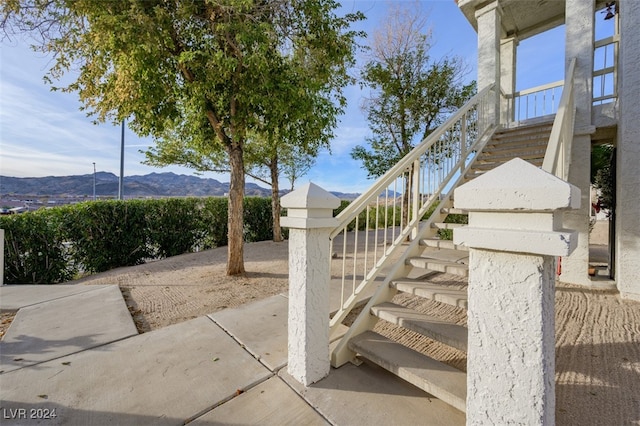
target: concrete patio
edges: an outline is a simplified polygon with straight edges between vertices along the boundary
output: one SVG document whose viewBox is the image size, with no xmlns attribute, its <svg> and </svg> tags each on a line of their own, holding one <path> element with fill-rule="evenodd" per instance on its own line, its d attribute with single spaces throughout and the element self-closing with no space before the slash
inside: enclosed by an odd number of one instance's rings
<svg viewBox="0 0 640 426">
<path fill-rule="evenodd" d="M 1 344 L 0 415 L 4 424 L 91 425 L 114 424 L 124 425 L 241 424 L 325 424 L 348 425 L 395 424 L 462 425 L 465 421 L 465 415 L 377 367 L 348 365 L 332 371 L 328 377 L 305 389 L 286 374 L 287 352 L 287 296 L 279 295 L 143 334 L 138 335 L 117 286 L 58 285 L 54 286 L 0 286 L 0 307 L 3 311 L 20 309 Z"/>
</svg>

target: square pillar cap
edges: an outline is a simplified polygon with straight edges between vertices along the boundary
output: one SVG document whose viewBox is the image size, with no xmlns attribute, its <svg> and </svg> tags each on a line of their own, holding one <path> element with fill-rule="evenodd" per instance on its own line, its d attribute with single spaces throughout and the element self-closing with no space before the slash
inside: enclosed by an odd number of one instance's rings
<svg viewBox="0 0 640 426">
<path fill-rule="evenodd" d="M 340 206 L 340 199 L 334 195 L 328 192 L 319 186 L 311 182 L 310 182 L 285 195 L 281 199 L 281 203 L 282 207 L 290 209 L 334 209 Z"/>
<path fill-rule="evenodd" d="M 454 193 L 455 207 L 471 211 L 535 211 L 540 212 L 567 209 L 576 209 L 580 207 L 580 189 L 541 169 L 520 158 L 516 158 L 457 188 Z"/>
</svg>

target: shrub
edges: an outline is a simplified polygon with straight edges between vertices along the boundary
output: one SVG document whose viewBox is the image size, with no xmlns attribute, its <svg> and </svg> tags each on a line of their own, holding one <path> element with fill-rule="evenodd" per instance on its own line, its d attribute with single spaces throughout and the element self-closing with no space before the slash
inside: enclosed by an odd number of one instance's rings
<svg viewBox="0 0 640 426">
<path fill-rule="evenodd" d="M 4 262 L 4 280 L 10 284 L 50 284 L 62 282 L 72 278 L 75 272 L 73 265 L 70 261 L 68 251 L 64 244 L 61 222 L 61 212 L 57 209 L 49 209 L 17 215 L 0 216 L 0 228 L 5 229 Z"/>
<path fill-rule="evenodd" d="M 90 273 L 106 271 L 113 268 L 140 264 L 151 258 L 163 258 L 203 249 L 227 245 L 227 197 L 198 198 L 88 202 L 18 215 L 0 217 L 0 225 L 5 231 L 5 278 L 12 283 L 56 283 L 71 279 L 79 270 Z M 244 202 L 244 236 L 247 243 L 272 239 L 271 198 L 247 197 Z"/>
<path fill-rule="evenodd" d="M 253 242 L 270 240 L 273 236 L 273 226 L 271 198 L 259 197 L 246 197 L 243 204 L 244 210 L 244 240 L 247 242 Z"/>
<path fill-rule="evenodd" d="M 83 270 L 89 272 L 100 272 L 122 266 L 130 266 L 144 263 L 145 259 L 153 257 L 153 249 L 150 244 L 145 211 L 145 201 L 131 200 L 129 201 L 109 201 L 87 202 L 64 208 L 64 223 L 65 233 L 72 243 L 72 253 L 75 260 L 82 265 Z"/>
<path fill-rule="evenodd" d="M 199 199 L 195 198 L 180 199 L 175 198 L 162 199 L 144 201 L 145 221 L 148 227 L 148 233 L 149 243 L 153 249 L 153 256 L 157 258 L 164 258 L 194 251 L 204 237 L 204 230 L 200 227 L 199 213 Z"/>
<path fill-rule="evenodd" d="M 468 224 L 468 215 L 460 214 L 449 214 L 446 218 L 444 222 L 446 223 L 463 224 Z M 453 240 L 453 229 L 441 229 L 437 231 L 440 239 L 445 240 Z"/>
<path fill-rule="evenodd" d="M 227 245 L 228 239 L 228 229 L 227 225 L 228 211 L 228 202 L 227 198 L 219 197 L 211 197 L 200 200 L 199 215 L 198 225 L 203 237 L 200 243 L 200 249 L 208 249 Z"/>
</svg>

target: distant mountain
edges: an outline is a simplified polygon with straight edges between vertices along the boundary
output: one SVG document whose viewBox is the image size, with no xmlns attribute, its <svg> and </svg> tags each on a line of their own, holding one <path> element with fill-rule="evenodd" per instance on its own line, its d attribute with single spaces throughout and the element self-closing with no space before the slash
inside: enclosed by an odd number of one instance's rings
<svg viewBox="0 0 640 426">
<path fill-rule="evenodd" d="M 124 180 L 124 193 L 127 198 L 134 197 L 210 196 L 225 196 L 229 191 L 229 183 L 210 178 L 201 178 L 196 176 L 180 175 L 169 172 L 163 173 L 153 173 L 142 176 L 126 176 Z M 54 176 L 34 178 L 23 178 L 0 176 L 0 195 L 16 194 L 29 196 L 70 197 L 93 196 L 93 174 L 69 176 Z M 118 192 L 119 179 L 115 174 L 106 172 L 96 172 L 96 195 L 101 197 L 110 196 L 117 196 Z M 254 183 L 246 183 L 245 188 L 245 196 L 271 196 L 271 189 L 262 187 Z M 348 194 L 337 192 L 332 193 L 342 199 L 355 199 L 358 194 Z"/>
<path fill-rule="evenodd" d="M 168 173 L 153 173 L 142 176 L 126 176 L 124 180 L 124 192 L 126 197 L 142 197 L 147 196 L 160 197 L 183 196 L 223 196 L 229 192 L 229 182 L 222 183 L 215 179 Z M 54 176 L 35 178 L 23 178 L 0 176 L 0 194 L 16 194 L 36 196 L 93 196 L 93 174 L 70 176 Z M 119 179 L 115 174 L 106 172 L 97 172 L 96 177 L 96 196 L 117 196 L 118 192 Z M 271 196 L 271 190 L 252 183 L 246 183 L 245 192 L 247 196 Z"/>
</svg>

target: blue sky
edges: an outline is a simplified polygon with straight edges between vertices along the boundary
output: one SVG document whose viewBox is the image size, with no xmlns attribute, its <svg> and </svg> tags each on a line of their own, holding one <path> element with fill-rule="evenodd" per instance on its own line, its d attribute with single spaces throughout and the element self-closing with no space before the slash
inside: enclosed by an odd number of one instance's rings
<svg viewBox="0 0 640 426">
<path fill-rule="evenodd" d="M 15 39 L 2 42 L 0 57 L 0 175 L 17 177 L 86 174 L 92 173 L 95 161 L 97 170 L 119 174 L 120 148 L 120 127 L 109 124 L 93 125 L 81 110 L 76 95 L 50 91 L 42 78 L 51 64 L 51 59 L 30 50 L 26 40 Z M 323 152 L 318 157 L 316 166 L 298 181 L 296 186 L 311 181 L 329 190 L 348 192 L 361 192 L 371 185 L 360 163 L 351 159 L 350 152 L 355 145 L 362 144 L 369 133 L 367 121 L 360 107 L 362 94 L 358 86 L 347 88 L 348 107 L 336 130 L 331 153 Z M 469 67 L 468 81 L 476 78 L 477 47 L 476 34 L 452 0 L 429 0 L 422 2 L 428 12 L 428 22 L 431 27 L 435 44 L 431 51 L 432 57 L 439 58 L 445 55 L 455 55 L 464 59 Z M 561 28 L 545 34 L 535 40 L 521 42 L 518 53 L 519 57 L 518 90 L 563 79 L 564 35 Z M 181 174 L 194 174 L 192 170 L 176 166 L 157 168 L 141 165 L 144 155 L 137 152 L 153 144 L 153 140 L 140 138 L 126 129 L 125 176 L 169 171 Z M 362 10 L 368 18 L 359 28 L 371 33 L 385 16 L 389 2 L 384 1 L 343 0 L 344 11 Z M 228 176 L 205 173 L 203 177 L 211 177 L 228 182 Z M 284 178 L 280 185 L 286 189 L 290 184 Z"/>
</svg>

